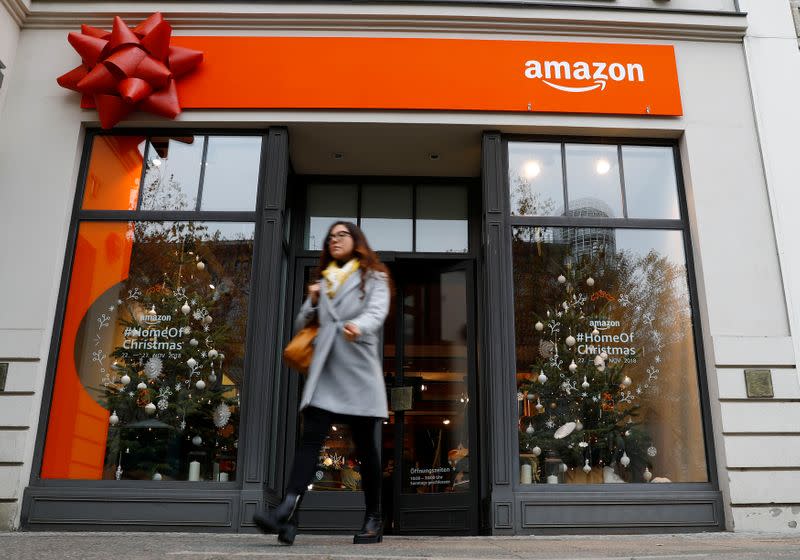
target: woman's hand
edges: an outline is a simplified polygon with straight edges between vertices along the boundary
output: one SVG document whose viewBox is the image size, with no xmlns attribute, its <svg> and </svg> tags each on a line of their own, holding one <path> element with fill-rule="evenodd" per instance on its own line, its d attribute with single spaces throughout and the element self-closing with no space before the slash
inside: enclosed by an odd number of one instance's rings
<svg viewBox="0 0 800 560">
<path fill-rule="evenodd" d="M 308 285 L 308 296 L 310 299 L 312 304 L 315 306 L 318 304 L 320 289 L 320 283 L 313 283 Z"/>
<path fill-rule="evenodd" d="M 353 323 L 347 322 L 344 327 L 343 332 L 346 339 L 351 342 L 355 341 L 361 334 L 359 327 Z"/>
</svg>

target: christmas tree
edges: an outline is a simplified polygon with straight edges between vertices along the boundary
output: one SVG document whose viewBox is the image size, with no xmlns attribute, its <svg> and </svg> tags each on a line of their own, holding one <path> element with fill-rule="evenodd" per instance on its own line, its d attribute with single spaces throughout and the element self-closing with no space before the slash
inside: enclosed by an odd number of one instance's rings
<svg viewBox="0 0 800 560">
<path fill-rule="evenodd" d="M 237 308 L 246 298 L 239 297 L 237 286 L 219 285 L 223 268 L 231 264 L 216 257 L 230 260 L 219 232 L 210 237 L 204 224 L 180 222 L 172 223 L 142 222 L 131 226 L 130 234 L 136 241 L 131 266 L 132 274 L 126 285 L 128 297 L 117 301 L 117 341 L 112 356 L 113 379 L 104 385 L 104 405 L 110 413 L 106 464 L 114 468 L 116 478 L 199 479 L 201 467 L 205 479 L 225 479 L 235 472 L 239 399 L 236 385 L 224 374 L 225 356 L 221 349 L 236 348 L 243 342 L 230 340 L 231 331 L 244 332 L 243 326 L 236 323 L 246 320 L 246 309 Z M 241 245 L 238 241 L 231 244 L 231 252 Z"/>
<path fill-rule="evenodd" d="M 522 482 L 564 482 L 567 477 L 584 482 L 648 482 L 652 477 L 652 458 L 655 453 L 651 436 L 641 421 L 638 397 L 644 388 L 637 364 L 646 352 L 634 328 L 613 335 L 609 325 L 620 327 L 620 302 L 609 287 L 620 285 L 625 277 L 626 257 L 611 251 L 608 244 L 602 244 L 604 230 L 592 230 L 596 239 L 590 250 L 575 256 L 574 230 L 562 229 L 557 231 L 518 227 L 515 231 L 515 279 L 516 293 L 519 429 Z M 550 236 L 546 256 L 541 251 L 543 236 Z M 580 480 L 574 475 L 581 470 L 587 475 Z M 520 372 L 527 365 L 529 372 Z"/>
</svg>

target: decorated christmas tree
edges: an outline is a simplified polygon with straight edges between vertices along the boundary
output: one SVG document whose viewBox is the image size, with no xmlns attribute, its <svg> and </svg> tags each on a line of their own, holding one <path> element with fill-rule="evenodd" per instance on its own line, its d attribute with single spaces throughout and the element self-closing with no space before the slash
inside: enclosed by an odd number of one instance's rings
<svg viewBox="0 0 800 560">
<path fill-rule="evenodd" d="M 133 226 L 139 261 L 147 261 L 147 266 L 135 266 L 136 276 L 128 280 L 128 297 L 117 301 L 117 342 L 112 353 L 111 379 L 104 384 L 104 404 L 109 412 L 108 464 L 116 465 L 116 478 L 196 479 L 202 478 L 224 480 L 235 472 L 239 398 L 237 389 L 224 374 L 225 356 L 221 349 L 226 346 L 237 315 L 246 317 L 245 310 L 237 310 L 233 286 L 215 286 L 215 271 L 223 267 L 215 258 L 221 242 L 215 242 L 216 252 L 206 251 L 203 239 L 210 241 L 202 224 L 186 223 L 138 223 Z M 154 271 L 169 271 L 157 276 Z"/>
</svg>

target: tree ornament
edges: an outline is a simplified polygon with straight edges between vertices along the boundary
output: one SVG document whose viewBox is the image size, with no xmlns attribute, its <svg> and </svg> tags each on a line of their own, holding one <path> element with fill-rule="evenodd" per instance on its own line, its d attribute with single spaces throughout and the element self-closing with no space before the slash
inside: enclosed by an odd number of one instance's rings
<svg viewBox="0 0 800 560">
<path fill-rule="evenodd" d="M 608 354 L 604 351 L 600 353 L 600 356 L 604 361 L 608 359 Z"/>
<path fill-rule="evenodd" d="M 559 468 L 560 472 L 564 473 L 567 472 L 568 468 L 568 467 L 565 463 L 561 462 L 559 465 Z"/>
<path fill-rule="evenodd" d="M 539 375 L 538 378 L 539 383 L 544 384 L 547 382 L 548 378 L 542 370 Z"/>
<path fill-rule="evenodd" d="M 599 366 L 604 364 L 604 360 L 600 355 L 596 355 L 594 359 L 594 362 L 593 362 L 595 366 Z"/>
<path fill-rule="evenodd" d="M 219 356 L 220 361 L 223 361 L 225 359 L 225 355 L 222 353 L 220 353 Z"/>
<path fill-rule="evenodd" d="M 160 473 L 156 472 L 153 475 L 152 480 L 156 481 L 160 481 L 162 480 L 162 476 Z"/>
<path fill-rule="evenodd" d="M 587 458 L 583 467 L 582 470 L 587 474 L 591 472 L 592 468 L 589 463 L 589 461 Z"/>
<path fill-rule="evenodd" d="M 196 265 L 197 269 L 201 271 L 205 269 L 205 263 L 202 261 L 198 261 Z"/>
<path fill-rule="evenodd" d="M 535 446 L 531 451 L 534 456 L 540 456 L 542 452 L 541 448 L 539 446 Z"/>
<path fill-rule="evenodd" d="M 203 317 L 203 322 L 206 324 L 211 324 L 213 320 L 212 316 L 210 314 Z"/>
<path fill-rule="evenodd" d="M 621 383 L 622 387 L 626 387 L 625 388 L 629 387 L 632 383 L 632 381 L 630 377 L 626 375 L 623 379 Z"/>
<path fill-rule="evenodd" d="M 187 365 L 191 368 L 195 368 L 197 364 L 197 361 L 193 358 L 189 358 L 186 362 Z"/>
<path fill-rule="evenodd" d="M 188 303 L 189 302 L 185 302 L 181 308 L 181 312 L 185 315 L 187 315 L 191 312 L 191 308 Z"/>
<path fill-rule="evenodd" d="M 537 403 L 535 406 L 536 410 L 540 413 L 544 410 L 544 407 L 539 399 L 537 399 Z"/>
<path fill-rule="evenodd" d="M 555 410 L 557 407 L 557 403 L 554 401 L 549 404 L 551 410 Z"/>
<path fill-rule="evenodd" d="M 598 371 L 600 372 L 604 372 L 606 368 L 605 364 L 601 364 L 601 365 L 597 367 Z"/>
<path fill-rule="evenodd" d="M 191 439 L 193 445 L 198 446 L 202 445 L 203 441 L 201 437 L 198 434 Z"/>
<path fill-rule="evenodd" d="M 147 388 L 147 387 L 146 383 L 142 382 L 141 382 L 137 385 L 137 389 L 140 390 L 146 390 Z"/>
<path fill-rule="evenodd" d="M 130 376 L 127 373 L 123 375 L 120 380 L 123 385 L 127 385 L 129 384 L 131 380 Z"/>
<path fill-rule="evenodd" d="M 562 284 L 566 283 L 566 277 L 563 275 L 559 275 L 557 279 L 558 283 Z"/>
<path fill-rule="evenodd" d="M 649 457 L 654 457 L 657 455 L 657 451 L 656 447 L 652 446 L 651 446 L 647 449 L 647 453 Z"/>
<path fill-rule="evenodd" d="M 119 422 L 120 420 L 115 410 L 114 410 L 110 416 L 109 419 L 109 424 L 112 426 L 116 426 Z"/>
<path fill-rule="evenodd" d="M 554 439 L 562 439 L 566 437 L 574 431 L 576 427 L 576 422 L 567 422 L 556 430 L 553 436 Z"/>
<path fill-rule="evenodd" d="M 590 386 L 586 376 L 584 376 L 584 379 L 581 385 L 582 388 L 584 389 L 588 389 Z"/>
<path fill-rule="evenodd" d="M 145 364 L 144 369 L 145 375 L 151 380 L 158 378 L 162 374 L 163 370 L 163 363 L 161 359 L 156 356 L 151 356 Z"/>
<path fill-rule="evenodd" d="M 198 390 L 202 390 L 205 389 L 206 385 L 206 383 L 201 379 L 197 381 L 195 385 Z"/>
<path fill-rule="evenodd" d="M 586 281 L 586 284 L 590 287 L 594 286 L 595 282 L 595 281 L 592 277 L 588 277 Z"/>
<path fill-rule="evenodd" d="M 579 419 L 574 423 L 576 423 L 576 427 L 575 430 L 578 431 L 582 431 L 584 427 L 581 421 Z M 584 444 L 586 445 L 581 445 L 581 447 L 584 447 L 588 445 L 583 442 L 580 443 Z"/>
<path fill-rule="evenodd" d="M 600 332 L 595 326 L 592 332 L 591 331 L 592 336 L 599 336 Z"/>
<path fill-rule="evenodd" d="M 197 339 L 193 338 L 189 341 L 190 346 L 197 347 L 199 343 Z"/>
<path fill-rule="evenodd" d="M 620 463 L 623 467 L 627 467 L 630 463 L 630 459 L 624 451 L 623 454 L 621 458 L 620 459 Z"/>
<path fill-rule="evenodd" d="M 216 382 L 217 378 L 216 374 L 212 371 L 212 372 L 208 377 L 209 382 L 213 383 Z"/>
<path fill-rule="evenodd" d="M 642 477 L 645 481 L 646 482 L 650 482 L 653 476 L 651 472 L 648 467 L 645 467 Z"/>
<path fill-rule="evenodd" d="M 537 321 L 534 326 L 536 331 L 540 331 L 539 332 L 543 331 L 544 325 L 539 321 Z"/>
<path fill-rule="evenodd" d="M 533 393 L 528 393 L 526 398 L 528 399 L 526 400 L 533 401 L 536 397 L 537 396 Z"/>
<path fill-rule="evenodd" d="M 212 348 L 212 349 L 209 350 L 207 356 L 211 359 L 213 359 L 217 358 L 219 352 Z"/>
<path fill-rule="evenodd" d="M 147 414 L 150 415 L 154 414 L 156 411 L 156 405 L 151 402 L 144 407 Z"/>
<path fill-rule="evenodd" d="M 573 359 L 568 367 L 569 371 L 572 373 L 574 373 L 578 368 L 577 364 L 575 363 L 574 359 Z"/>
<path fill-rule="evenodd" d="M 576 343 L 576 338 L 571 335 L 569 335 L 565 340 L 566 345 L 569 347 L 571 347 L 575 345 Z"/>
<path fill-rule="evenodd" d="M 529 423 L 525 431 L 528 435 L 532 435 L 534 432 L 535 431 L 531 423 Z"/>
<path fill-rule="evenodd" d="M 231 414 L 231 410 L 229 406 L 225 403 L 220 403 L 214 410 L 213 415 L 213 419 L 214 425 L 218 428 L 224 428 L 228 424 Z"/>
</svg>

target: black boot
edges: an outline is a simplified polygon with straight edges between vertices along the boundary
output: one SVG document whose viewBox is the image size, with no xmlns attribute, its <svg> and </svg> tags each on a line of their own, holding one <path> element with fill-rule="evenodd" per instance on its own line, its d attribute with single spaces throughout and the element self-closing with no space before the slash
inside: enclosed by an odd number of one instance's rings
<svg viewBox="0 0 800 560">
<path fill-rule="evenodd" d="M 382 516 L 380 512 L 372 512 L 366 514 L 364 523 L 362 529 L 354 537 L 353 544 L 369 544 L 382 542 L 383 530 Z"/>
<path fill-rule="evenodd" d="M 295 494 L 287 494 L 282 502 L 275 508 L 271 510 L 266 509 L 253 515 L 253 522 L 258 526 L 261 531 L 268 534 L 273 533 L 278 533 L 280 541 L 286 544 L 292 544 L 296 535 L 297 529 L 297 510 L 302 496 Z"/>
</svg>

